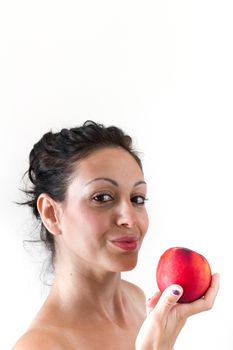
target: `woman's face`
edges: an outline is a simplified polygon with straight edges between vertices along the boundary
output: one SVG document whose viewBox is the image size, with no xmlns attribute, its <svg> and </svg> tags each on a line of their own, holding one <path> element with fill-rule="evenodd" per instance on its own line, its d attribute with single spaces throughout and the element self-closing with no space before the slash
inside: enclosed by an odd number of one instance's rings
<svg viewBox="0 0 233 350">
<path fill-rule="evenodd" d="M 128 152 L 121 148 L 105 148 L 96 151 L 78 163 L 72 183 L 68 187 L 66 200 L 62 205 L 62 211 L 60 223 L 61 235 L 57 236 L 57 246 L 62 255 L 67 254 L 76 261 L 90 267 L 108 271 L 126 271 L 135 267 L 140 246 L 148 227 L 148 218 L 146 209 L 144 204 L 146 196 L 146 185 L 141 169 L 135 160 Z"/>
</svg>

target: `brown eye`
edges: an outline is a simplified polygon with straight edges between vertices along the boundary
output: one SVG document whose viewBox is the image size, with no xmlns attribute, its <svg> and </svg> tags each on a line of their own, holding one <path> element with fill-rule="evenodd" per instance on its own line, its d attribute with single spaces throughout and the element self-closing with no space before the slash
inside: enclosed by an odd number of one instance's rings
<svg viewBox="0 0 233 350">
<path fill-rule="evenodd" d="M 144 205 L 146 200 L 148 200 L 143 196 L 135 196 L 131 198 L 131 202 L 132 202 L 138 205 Z"/>
<path fill-rule="evenodd" d="M 94 201 L 99 202 L 108 202 L 113 200 L 112 196 L 111 196 L 108 194 L 104 193 L 100 193 L 100 194 L 95 195 L 93 198 Z"/>
</svg>

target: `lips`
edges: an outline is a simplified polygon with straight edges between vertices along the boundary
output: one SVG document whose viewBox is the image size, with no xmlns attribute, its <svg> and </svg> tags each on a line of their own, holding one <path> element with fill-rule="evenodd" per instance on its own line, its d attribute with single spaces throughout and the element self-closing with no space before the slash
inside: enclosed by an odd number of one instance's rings
<svg viewBox="0 0 233 350">
<path fill-rule="evenodd" d="M 138 237 L 134 236 L 125 236 L 123 237 L 111 240 L 111 243 L 118 248 L 125 251 L 133 251 L 137 250 L 137 249 L 139 245 L 139 241 Z"/>
</svg>

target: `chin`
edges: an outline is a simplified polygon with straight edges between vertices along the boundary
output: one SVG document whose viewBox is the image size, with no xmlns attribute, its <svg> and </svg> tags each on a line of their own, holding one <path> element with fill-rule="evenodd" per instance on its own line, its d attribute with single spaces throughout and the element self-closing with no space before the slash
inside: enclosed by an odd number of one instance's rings
<svg viewBox="0 0 233 350">
<path fill-rule="evenodd" d="M 119 272 L 126 272 L 132 270 L 136 267 L 138 258 L 137 256 L 131 257 L 127 256 L 129 257 L 123 257 L 125 258 L 120 261 L 120 258 L 118 261 L 115 265 L 114 267 L 114 271 Z"/>
</svg>

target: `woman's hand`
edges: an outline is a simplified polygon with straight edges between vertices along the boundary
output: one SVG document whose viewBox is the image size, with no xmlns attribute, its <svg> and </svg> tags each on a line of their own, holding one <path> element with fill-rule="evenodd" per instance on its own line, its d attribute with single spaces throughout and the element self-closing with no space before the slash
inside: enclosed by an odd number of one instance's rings
<svg viewBox="0 0 233 350">
<path fill-rule="evenodd" d="M 162 294 L 158 292 L 147 302 L 147 306 L 149 309 L 149 313 L 140 330 L 136 342 L 136 350 L 172 350 L 176 340 L 188 317 L 195 314 L 205 311 L 210 310 L 212 307 L 219 288 L 219 274 L 214 274 L 212 277 L 212 282 L 210 287 L 204 297 L 191 303 L 181 304 L 177 303 L 183 292 L 182 287 L 178 285 L 170 285 Z"/>
</svg>

